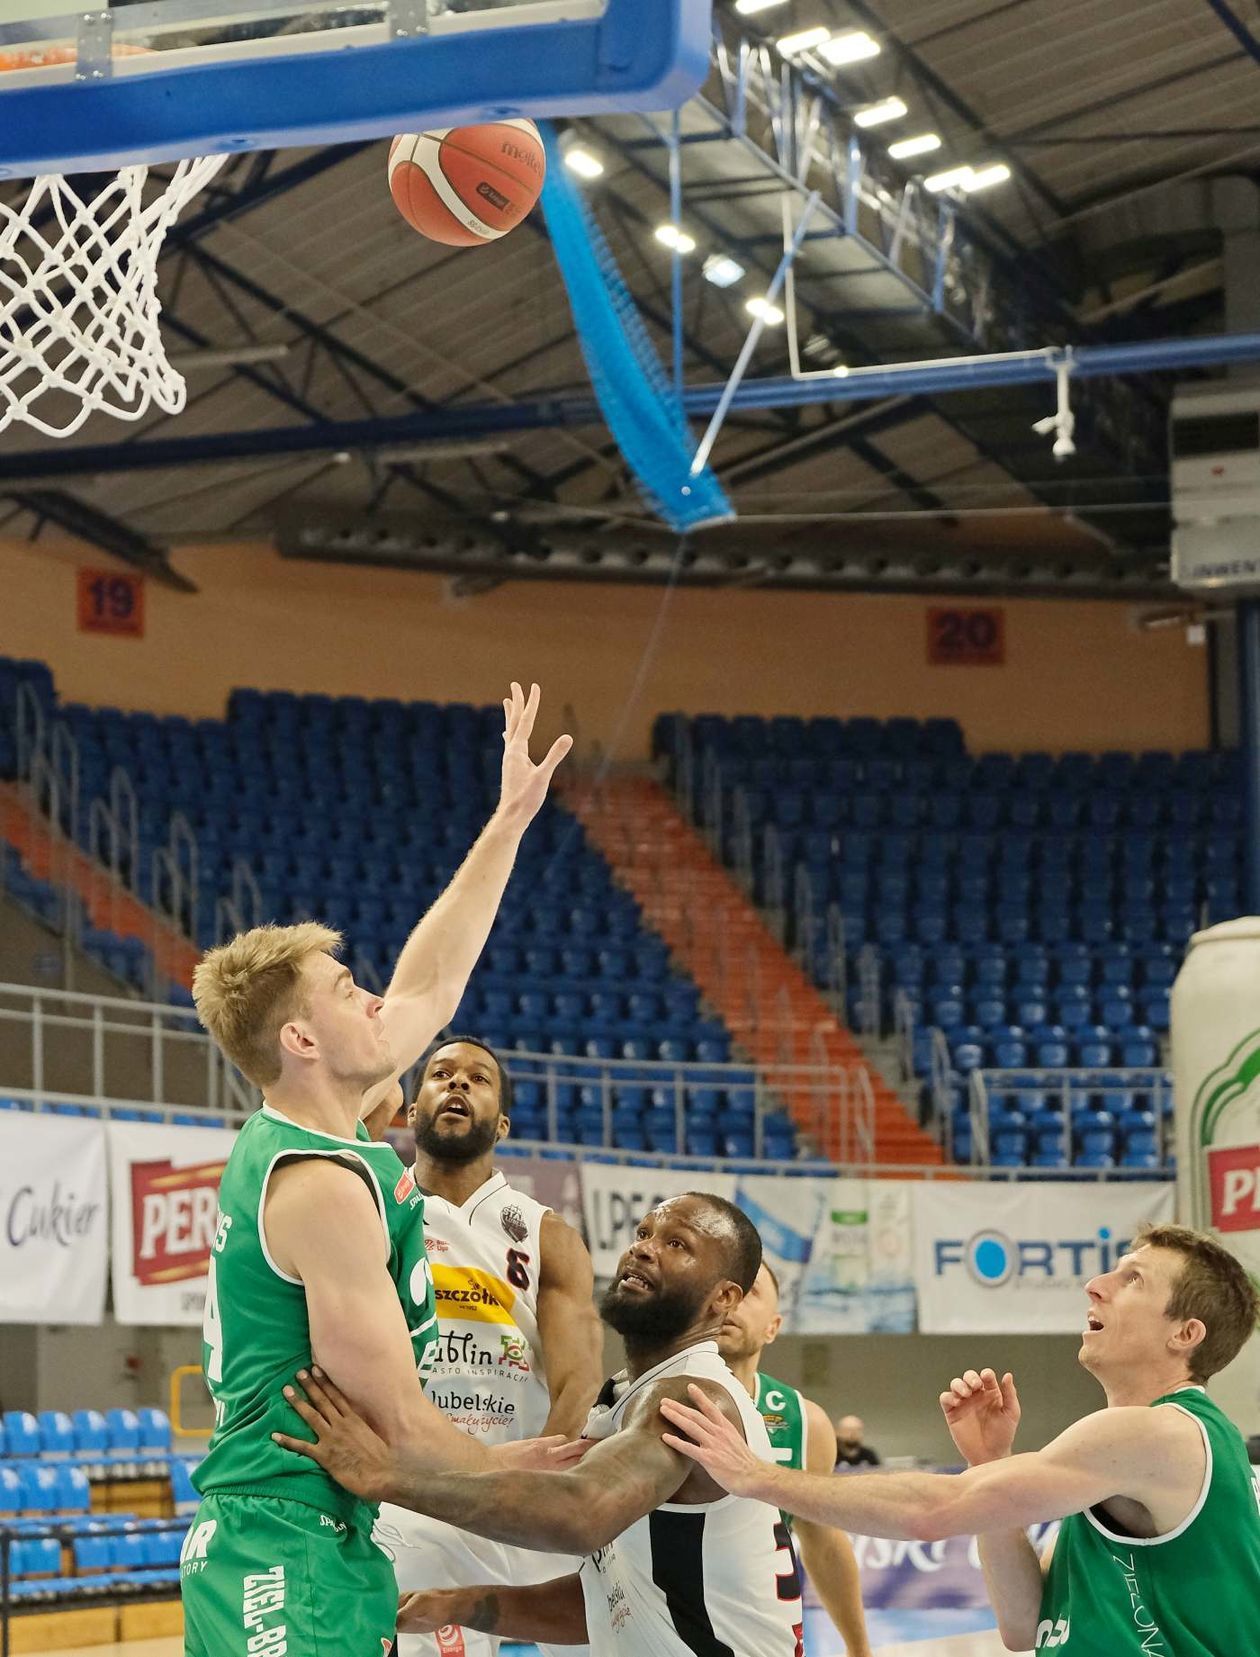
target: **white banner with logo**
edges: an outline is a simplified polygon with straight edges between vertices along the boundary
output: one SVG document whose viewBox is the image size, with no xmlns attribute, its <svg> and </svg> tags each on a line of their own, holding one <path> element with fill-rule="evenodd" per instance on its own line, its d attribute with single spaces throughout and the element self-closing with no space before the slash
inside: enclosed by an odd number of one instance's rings
<svg viewBox="0 0 1260 1657">
<path fill-rule="evenodd" d="M 112 1199 L 112 1283 L 115 1315 L 120 1323 L 140 1325 L 200 1325 L 204 1308 L 207 1265 L 214 1236 L 220 1177 L 236 1136 L 231 1130 L 113 1122 L 108 1125 L 110 1183 Z"/>
<path fill-rule="evenodd" d="M 698 1190 L 734 1201 L 736 1181 L 733 1175 L 689 1169 L 586 1163 L 581 1166 L 583 1210 L 587 1240 L 597 1278 L 611 1279 L 620 1258 L 633 1239 L 638 1222 L 651 1209 L 667 1198 Z"/>
<path fill-rule="evenodd" d="M 101 1122 L 16 1111 L 0 1113 L 0 1323 L 93 1324 L 103 1321 L 108 1234 L 105 1140 Z"/>
<path fill-rule="evenodd" d="M 911 1332 L 914 1327 L 914 1270 L 911 1243 L 911 1194 L 918 1182 L 870 1181 L 852 1178 L 783 1178 L 775 1176 L 740 1176 L 735 1198 L 761 1232 L 765 1257 L 778 1279 L 785 1332 L 804 1334 L 856 1334 L 872 1332 Z"/>
<path fill-rule="evenodd" d="M 923 1182 L 917 1193 L 914 1231 L 919 1327 L 923 1333 L 1074 1333 L 1083 1330 L 1086 1311 L 1085 1283 L 1094 1276 L 1112 1269 L 1143 1222 L 1166 1222 L 1173 1218 L 1172 1182 L 1003 1184 Z"/>
</svg>

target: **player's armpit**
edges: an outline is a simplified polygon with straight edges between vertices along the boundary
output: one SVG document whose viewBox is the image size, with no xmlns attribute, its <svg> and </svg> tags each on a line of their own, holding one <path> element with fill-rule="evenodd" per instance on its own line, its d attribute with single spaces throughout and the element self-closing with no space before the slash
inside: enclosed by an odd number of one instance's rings
<svg viewBox="0 0 1260 1657">
<path fill-rule="evenodd" d="M 578 1232 L 553 1212 L 543 1218 L 540 1236 L 541 1257 L 537 1307 L 539 1340 L 551 1405 L 544 1433 L 578 1434 L 601 1385 L 603 1332 L 595 1306 L 593 1270 L 589 1254 Z"/>
</svg>

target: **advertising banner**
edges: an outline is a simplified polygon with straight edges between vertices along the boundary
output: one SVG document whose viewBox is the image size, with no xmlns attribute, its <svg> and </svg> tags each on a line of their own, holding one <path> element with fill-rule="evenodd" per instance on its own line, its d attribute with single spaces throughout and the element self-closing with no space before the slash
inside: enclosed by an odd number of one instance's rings
<svg viewBox="0 0 1260 1657">
<path fill-rule="evenodd" d="M 140 1325 L 201 1325 L 204 1306 L 207 1265 L 214 1237 L 220 1177 L 236 1136 L 229 1130 L 110 1121 L 107 1128 L 112 1209 L 112 1281 L 115 1315 L 120 1323 Z"/>
<path fill-rule="evenodd" d="M 912 1194 L 918 1190 L 920 1181 L 867 1181 L 840 1178 L 828 1182 L 791 1326 L 792 1332 L 804 1334 L 911 1333 L 915 1326 L 915 1301 Z"/>
<path fill-rule="evenodd" d="M 103 1321 L 108 1237 L 105 1137 L 100 1121 L 23 1112 L 0 1112 L 0 1323 L 93 1324 Z"/>
<path fill-rule="evenodd" d="M 923 1182 L 916 1195 L 914 1228 L 919 1327 L 923 1333 L 1074 1333 L 1083 1330 L 1086 1308 L 1085 1285 L 1090 1278 L 1113 1268 L 1142 1222 L 1166 1222 L 1173 1218 L 1172 1182 L 1010 1185 Z"/>
<path fill-rule="evenodd" d="M 681 1168 L 663 1168 L 583 1162 L 580 1169 L 585 1230 L 597 1278 L 610 1279 L 622 1254 L 632 1241 L 637 1223 L 649 1209 L 670 1197 L 698 1189 L 734 1201 L 737 1182 L 732 1175 Z"/>
</svg>

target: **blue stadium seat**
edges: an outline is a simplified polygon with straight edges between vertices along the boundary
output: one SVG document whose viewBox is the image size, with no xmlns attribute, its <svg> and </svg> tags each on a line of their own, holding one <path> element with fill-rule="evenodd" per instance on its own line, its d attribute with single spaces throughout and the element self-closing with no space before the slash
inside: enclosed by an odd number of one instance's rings
<svg viewBox="0 0 1260 1657">
<path fill-rule="evenodd" d="M 42 1448 L 39 1424 L 36 1416 L 26 1411 L 8 1410 L 3 1413 L 3 1421 L 7 1454 L 11 1457 L 37 1456 Z"/>
</svg>

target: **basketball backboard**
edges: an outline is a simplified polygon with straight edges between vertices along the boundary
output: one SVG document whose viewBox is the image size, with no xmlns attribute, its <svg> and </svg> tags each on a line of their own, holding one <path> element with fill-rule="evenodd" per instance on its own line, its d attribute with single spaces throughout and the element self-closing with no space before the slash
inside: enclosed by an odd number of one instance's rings
<svg viewBox="0 0 1260 1657">
<path fill-rule="evenodd" d="M 92 9 L 68 10 L 66 0 L 0 0 L 0 177 L 107 171 L 131 164 L 246 150 L 330 144 L 495 117 L 591 114 L 676 107 L 697 89 L 708 68 L 711 0 L 346 0 L 91 0 Z"/>
</svg>

